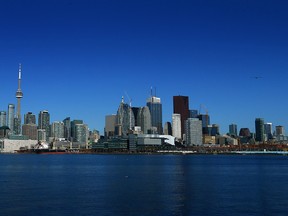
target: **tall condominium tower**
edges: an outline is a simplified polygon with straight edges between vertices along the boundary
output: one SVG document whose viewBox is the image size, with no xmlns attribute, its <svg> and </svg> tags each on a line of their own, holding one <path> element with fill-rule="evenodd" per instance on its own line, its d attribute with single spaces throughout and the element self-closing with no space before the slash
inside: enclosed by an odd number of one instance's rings
<svg viewBox="0 0 288 216">
<path fill-rule="evenodd" d="M 115 132 L 117 132 L 116 135 L 122 135 L 126 136 L 127 135 L 129 131 L 133 129 L 135 125 L 135 118 L 132 110 L 130 106 L 126 103 L 124 103 L 124 99 L 122 96 L 122 99 L 118 109 L 117 114 L 116 127 L 118 127 L 118 131 Z"/>
<path fill-rule="evenodd" d="M 237 136 L 237 125 L 235 124 L 230 124 L 229 127 L 229 134 L 232 136 Z"/>
<path fill-rule="evenodd" d="M 115 134 L 115 129 L 117 117 L 114 113 L 113 115 L 109 115 L 105 116 L 105 127 L 104 131 L 105 133 L 104 132 L 105 137 L 113 137 Z"/>
<path fill-rule="evenodd" d="M 201 145 L 203 144 L 202 137 L 202 121 L 196 118 L 189 118 L 185 121 L 185 125 L 186 143 L 187 146 L 196 145 Z"/>
<path fill-rule="evenodd" d="M 6 123 L 6 112 L 4 111 L 0 111 L 0 127 L 8 125 Z"/>
<path fill-rule="evenodd" d="M 189 109 L 189 97 L 187 96 L 173 96 L 173 113 L 177 114 L 176 113 L 181 115 L 181 135 L 183 139 L 183 135 L 185 132 L 185 127 L 184 129 L 185 122 L 189 117 L 190 114 Z"/>
<path fill-rule="evenodd" d="M 51 137 L 52 137 L 56 140 L 63 138 L 64 138 L 64 123 L 62 122 L 56 121 L 52 123 L 51 128 Z"/>
<path fill-rule="evenodd" d="M 21 88 L 21 75 L 22 71 L 21 64 L 19 64 L 18 79 L 18 88 L 16 92 L 17 104 L 17 110 L 16 117 L 14 121 L 15 125 L 14 124 L 15 128 L 14 127 L 15 134 L 20 134 L 21 132 L 21 100 L 23 96 L 23 94 Z"/>
<path fill-rule="evenodd" d="M 15 105 L 13 104 L 9 104 L 8 107 L 8 112 L 7 125 L 9 128 L 11 133 L 15 132 L 14 131 L 14 121 L 15 109 Z"/>
<path fill-rule="evenodd" d="M 181 115 L 176 113 L 175 113 L 173 114 L 172 115 L 172 135 L 178 139 L 181 139 L 182 138 L 181 125 Z"/>
<path fill-rule="evenodd" d="M 152 130 L 151 129 L 151 116 L 149 108 L 146 105 L 145 107 L 141 107 L 138 111 L 137 117 L 138 121 L 138 125 L 136 126 L 140 126 L 142 131 L 144 134 L 148 134 L 148 131 Z"/>
<path fill-rule="evenodd" d="M 24 114 L 24 124 L 36 124 L 36 116 L 31 112 L 26 113 L 28 114 Z"/>
<path fill-rule="evenodd" d="M 256 135 L 255 140 L 259 142 L 263 142 L 264 140 L 264 119 L 262 118 L 256 118 L 255 121 L 255 129 Z"/>
<path fill-rule="evenodd" d="M 70 140 L 71 142 L 71 122 L 70 117 L 66 117 L 63 121 L 64 125 L 64 137 L 66 140 Z"/>
<path fill-rule="evenodd" d="M 264 134 L 266 134 L 268 140 L 273 138 L 272 125 L 272 123 L 265 123 L 264 126 Z"/>
<path fill-rule="evenodd" d="M 163 129 L 162 122 L 162 108 L 161 99 L 157 97 L 153 96 L 151 96 L 151 97 L 147 99 L 146 104 L 148 107 L 150 111 L 151 117 L 151 121 L 152 127 L 156 127 L 157 128 L 157 132 L 158 134 L 162 134 Z"/>
<path fill-rule="evenodd" d="M 42 110 L 44 111 L 40 111 L 38 118 L 38 129 L 46 130 L 45 131 L 46 137 L 46 141 L 50 140 L 49 139 L 50 133 L 50 115 L 48 111 L 46 110 Z"/>
</svg>

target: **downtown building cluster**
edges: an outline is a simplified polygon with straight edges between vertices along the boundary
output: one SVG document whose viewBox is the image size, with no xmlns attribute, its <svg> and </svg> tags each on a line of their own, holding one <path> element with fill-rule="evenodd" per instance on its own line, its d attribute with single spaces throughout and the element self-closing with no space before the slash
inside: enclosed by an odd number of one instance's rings
<svg viewBox="0 0 288 216">
<path fill-rule="evenodd" d="M 162 139 L 161 135 L 166 135 L 174 137 L 174 142 L 186 147 L 193 146 L 218 145 L 229 145 L 250 144 L 277 143 L 286 142 L 287 138 L 284 133 L 284 126 L 276 126 L 276 129 L 273 133 L 272 123 L 264 123 L 264 118 L 255 118 L 255 133 L 250 132 L 249 128 L 241 128 L 238 134 L 237 125 L 235 124 L 229 125 L 229 131 L 226 135 L 221 135 L 219 125 L 210 123 L 210 117 L 207 110 L 203 104 L 199 110 L 189 109 L 189 96 L 173 96 L 173 113 L 171 118 L 172 122 L 166 122 L 162 128 L 162 109 L 161 98 L 152 95 L 148 98 L 146 102 L 146 106 L 140 107 L 132 107 L 131 104 L 125 103 L 123 97 L 116 114 L 106 116 L 104 133 L 106 142 L 109 142 L 109 139 L 115 141 L 115 137 L 119 137 L 123 138 L 128 137 L 133 134 L 139 137 L 149 139 L 153 138 L 155 142 L 151 144 L 155 144 L 157 135 L 158 135 L 158 139 Z M 205 114 L 201 113 L 201 109 L 201 108 L 205 108 Z"/>
<path fill-rule="evenodd" d="M 50 122 L 50 113 L 46 110 L 40 111 L 37 117 L 31 112 L 24 114 L 24 120 L 22 124 L 21 107 L 21 99 L 24 97 L 21 89 L 21 77 L 22 69 L 20 63 L 19 67 L 18 88 L 16 93 L 17 103 L 17 109 L 15 109 L 15 104 L 8 104 L 7 112 L 2 110 L 0 113 L 0 148 L 1 152 L 12 152 L 21 148 L 33 148 L 36 146 L 40 148 L 47 145 L 50 148 L 59 148 L 70 149 L 89 148 L 89 141 L 96 141 L 99 137 L 99 132 L 95 130 L 93 131 L 89 131 L 88 125 L 83 122 L 83 120 L 72 120 L 68 117 L 61 121 Z M 39 122 L 35 122 L 37 118 Z"/>
</svg>

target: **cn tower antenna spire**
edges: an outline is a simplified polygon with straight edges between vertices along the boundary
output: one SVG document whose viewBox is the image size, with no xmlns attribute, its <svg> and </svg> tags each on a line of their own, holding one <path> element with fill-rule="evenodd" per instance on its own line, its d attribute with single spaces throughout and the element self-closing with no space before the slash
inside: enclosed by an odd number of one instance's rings
<svg viewBox="0 0 288 216">
<path fill-rule="evenodd" d="M 21 80 L 21 78 L 22 66 L 20 62 L 19 65 L 19 75 L 18 79 Z"/>
</svg>

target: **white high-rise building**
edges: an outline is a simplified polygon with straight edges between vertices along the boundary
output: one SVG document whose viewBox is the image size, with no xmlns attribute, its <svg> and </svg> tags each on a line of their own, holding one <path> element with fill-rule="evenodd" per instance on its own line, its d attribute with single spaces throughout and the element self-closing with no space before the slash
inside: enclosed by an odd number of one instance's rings
<svg viewBox="0 0 288 216">
<path fill-rule="evenodd" d="M 196 118 L 188 118 L 185 122 L 185 128 L 186 140 L 186 144 L 187 146 L 196 145 L 201 145 L 203 144 L 202 129 L 202 121 Z"/>
<path fill-rule="evenodd" d="M 177 139 L 181 139 L 181 115 L 179 114 L 173 114 L 172 117 L 172 136 L 176 137 Z"/>
</svg>

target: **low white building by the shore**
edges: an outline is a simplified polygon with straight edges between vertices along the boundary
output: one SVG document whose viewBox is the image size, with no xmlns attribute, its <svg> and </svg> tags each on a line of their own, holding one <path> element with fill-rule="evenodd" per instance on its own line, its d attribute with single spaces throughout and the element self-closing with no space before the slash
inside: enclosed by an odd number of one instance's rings
<svg viewBox="0 0 288 216">
<path fill-rule="evenodd" d="M 3 153 L 15 153 L 22 148 L 30 149 L 34 147 L 37 143 L 39 141 L 35 140 L 23 140 L 5 139 L 1 139 L 0 142 L 0 152 Z"/>
</svg>

